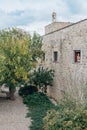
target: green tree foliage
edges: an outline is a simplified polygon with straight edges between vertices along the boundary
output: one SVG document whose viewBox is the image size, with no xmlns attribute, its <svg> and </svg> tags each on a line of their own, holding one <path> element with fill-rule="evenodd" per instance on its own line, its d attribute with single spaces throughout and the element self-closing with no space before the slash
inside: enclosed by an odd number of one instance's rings
<svg viewBox="0 0 87 130">
<path fill-rule="evenodd" d="M 45 93 L 47 91 L 47 87 L 48 85 L 52 86 L 54 74 L 54 70 L 46 68 L 45 70 L 43 67 L 39 67 L 38 69 L 34 70 L 35 71 L 31 74 L 30 83 L 31 81 L 34 85 L 39 86 L 40 89 L 41 87 L 44 88 L 45 88 Z"/>
<path fill-rule="evenodd" d="M 31 55 L 32 53 L 32 60 L 37 61 L 38 56 L 40 58 L 42 58 L 43 54 L 43 51 L 41 50 L 42 44 L 42 37 L 36 33 L 34 33 L 32 39 L 31 38 L 30 50 L 29 48 Z"/>
<path fill-rule="evenodd" d="M 30 35 L 22 30 L 14 28 L 11 29 L 9 29 L 0 31 L 0 63 L 0 81 L 1 83 L 5 83 L 9 88 L 14 90 L 17 85 L 22 82 L 24 82 L 28 80 L 29 71 L 34 67 L 36 66 L 37 57 L 40 57 L 41 52 L 38 55 L 38 51 L 37 51 L 31 51 L 36 49 L 36 46 L 40 45 L 40 47 L 38 47 L 38 50 L 42 51 L 39 49 L 41 49 L 42 42 L 40 38 L 40 36 L 36 35 L 36 38 L 35 35 L 35 33 L 32 39 Z M 32 42 L 34 41 L 34 37 L 38 40 L 37 41 L 36 43 Z M 34 54 L 35 56 L 35 61 L 34 58 Z"/>
</svg>

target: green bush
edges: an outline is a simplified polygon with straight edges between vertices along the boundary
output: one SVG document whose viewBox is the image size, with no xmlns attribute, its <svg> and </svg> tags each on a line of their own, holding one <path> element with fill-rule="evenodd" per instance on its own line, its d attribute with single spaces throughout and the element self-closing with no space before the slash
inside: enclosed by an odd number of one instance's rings
<svg viewBox="0 0 87 130">
<path fill-rule="evenodd" d="M 38 88 L 43 88 L 43 92 L 47 93 L 47 88 L 48 84 L 50 86 L 52 86 L 53 82 L 54 74 L 54 70 L 46 68 L 40 67 L 39 68 L 34 70 L 31 75 L 30 78 L 30 83 L 34 84 L 35 85 L 40 87 Z"/>
<path fill-rule="evenodd" d="M 52 104 L 48 97 L 46 96 L 47 95 L 41 92 L 37 92 L 31 95 L 28 95 L 28 96 L 24 98 L 24 103 L 28 105 L 29 106 L 34 106 L 35 105 L 36 106 L 41 105 L 39 106 L 43 105 L 41 106 L 45 105 Z"/>
<path fill-rule="evenodd" d="M 30 94 L 34 94 L 33 93 L 38 91 L 37 87 L 35 86 L 25 84 L 24 87 L 21 87 L 18 92 L 20 96 L 24 97 Z"/>
<path fill-rule="evenodd" d="M 64 99 L 59 103 L 58 104 L 57 109 L 48 110 L 47 115 L 43 118 L 44 124 L 44 130 L 87 130 L 87 110 L 85 106 L 80 104 L 78 104 L 72 99 L 66 98 L 68 99 Z"/>
<path fill-rule="evenodd" d="M 46 95 L 46 94 L 40 92 L 36 92 L 36 93 L 31 94 L 33 95 L 29 95 L 26 97 L 24 97 L 24 103 L 26 104 L 29 109 L 29 114 L 28 112 L 27 117 L 31 117 L 32 123 L 31 128 L 30 126 L 30 130 L 44 130 L 43 126 L 44 124 L 43 123 L 43 119 L 45 115 L 46 117 L 46 112 L 50 109 L 54 108 L 55 107 L 53 103 L 52 105 L 52 103 Z"/>
</svg>

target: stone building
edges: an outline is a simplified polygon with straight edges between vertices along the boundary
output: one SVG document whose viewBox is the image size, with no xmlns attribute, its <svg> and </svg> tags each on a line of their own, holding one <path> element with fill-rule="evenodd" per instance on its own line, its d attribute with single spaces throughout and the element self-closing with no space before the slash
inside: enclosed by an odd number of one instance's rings
<svg viewBox="0 0 87 130">
<path fill-rule="evenodd" d="M 43 45 L 42 49 L 44 50 L 45 54 L 45 60 L 43 61 L 43 65 L 46 67 L 48 67 L 55 70 L 55 75 L 54 80 L 53 87 L 49 87 L 48 94 L 58 100 L 61 97 L 66 93 L 67 93 L 73 96 L 73 97 L 81 99 L 86 98 L 87 92 L 86 90 L 87 86 L 87 19 L 85 19 L 76 23 L 64 22 L 57 22 L 55 21 L 45 27 L 45 34 L 43 37 Z"/>
</svg>

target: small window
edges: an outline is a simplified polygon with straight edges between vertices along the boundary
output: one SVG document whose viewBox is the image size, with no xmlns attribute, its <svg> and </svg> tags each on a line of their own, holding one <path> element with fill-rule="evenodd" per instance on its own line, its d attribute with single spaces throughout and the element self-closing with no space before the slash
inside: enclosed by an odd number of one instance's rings
<svg viewBox="0 0 87 130">
<path fill-rule="evenodd" d="M 43 61 L 45 61 L 45 53 L 43 53 Z"/>
<path fill-rule="evenodd" d="M 54 62 L 57 62 L 58 60 L 58 52 L 56 50 L 54 53 Z"/>
<path fill-rule="evenodd" d="M 80 63 L 81 59 L 81 51 L 79 50 L 75 50 L 74 53 L 74 59 L 75 63 Z"/>
</svg>

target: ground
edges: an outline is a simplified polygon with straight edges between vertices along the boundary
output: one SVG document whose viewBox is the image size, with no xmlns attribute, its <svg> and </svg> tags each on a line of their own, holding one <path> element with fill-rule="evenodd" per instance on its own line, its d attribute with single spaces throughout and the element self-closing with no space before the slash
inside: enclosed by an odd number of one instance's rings
<svg viewBox="0 0 87 130">
<path fill-rule="evenodd" d="M 6 97 L 2 98 L 1 96 L 4 96 L 0 94 L 0 126 L 0 130 L 29 130 L 29 125 L 30 127 L 31 122 L 30 118 L 26 118 L 27 109 L 26 107 L 22 102 L 21 96 L 20 98 L 16 92 L 16 99 L 15 101 L 11 101 L 11 100 L 4 98 Z"/>
</svg>

